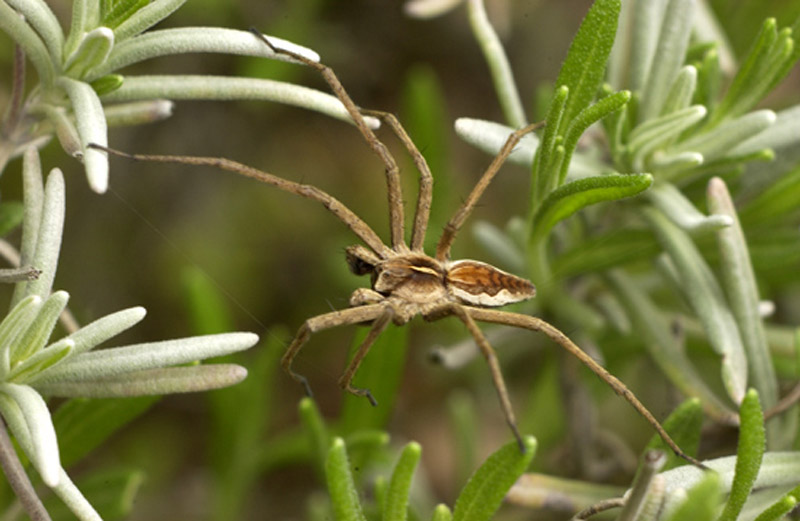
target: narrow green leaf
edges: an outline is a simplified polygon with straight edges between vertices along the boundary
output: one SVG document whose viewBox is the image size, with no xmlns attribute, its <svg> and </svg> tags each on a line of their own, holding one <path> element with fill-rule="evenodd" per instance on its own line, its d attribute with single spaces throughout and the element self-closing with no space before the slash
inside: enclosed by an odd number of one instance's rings
<svg viewBox="0 0 800 521">
<path fill-rule="evenodd" d="M 569 98 L 566 103 L 563 116 L 554 131 L 561 133 L 563 128 L 570 124 L 580 111 L 587 107 L 599 89 L 616 33 L 620 9 L 620 0 L 596 0 L 582 22 L 580 27 L 570 46 L 556 82 L 556 89 L 565 86 L 569 88 Z M 552 122 L 548 118 L 548 126 Z"/>
<path fill-rule="evenodd" d="M 114 30 L 117 41 L 121 41 L 137 35 L 166 18 L 187 1 L 185 0 L 154 0 L 146 6 L 137 11 Z"/>
<path fill-rule="evenodd" d="M 652 183 L 653 179 L 650 174 L 633 174 L 629 175 L 608 175 L 586 178 L 568 183 L 550 193 L 540 206 L 535 216 L 532 240 L 546 236 L 555 224 L 587 206 L 600 202 L 620 199 L 636 195 L 647 189 Z"/>
<path fill-rule="evenodd" d="M 721 274 L 731 308 L 738 325 L 744 347 L 747 353 L 749 372 L 752 386 L 757 390 L 765 408 L 772 408 L 778 402 L 778 385 L 759 309 L 760 297 L 746 239 L 738 219 L 733 201 L 723 180 L 715 177 L 708 182 L 707 197 L 709 210 L 715 214 L 730 218 L 732 225 L 717 232 L 717 236 L 721 263 Z"/>
<path fill-rule="evenodd" d="M 11 357 L 12 350 L 17 343 L 16 340 L 27 330 L 37 315 L 42 303 L 42 299 L 37 295 L 32 295 L 17 303 L 0 324 L 0 371 L 4 377 L 10 369 Z"/>
<path fill-rule="evenodd" d="M 137 371 L 107 378 L 87 379 L 71 382 L 60 382 L 36 384 L 36 389 L 51 396 L 100 398 L 120 398 L 138 396 L 146 396 L 207 391 L 228 387 L 240 383 L 247 375 L 247 370 L 237 364 L 208 364 Z"/>
<path fill-rule="evenodd" d="M 114 34 L 112 30 L 107 27 L 98 27 L 85 35 L 82 39 L 77 49 L 67 60 L 64 66 L 65 73 L 76 79 L 80 79 L 89 71 L 105 62 L 109 55 L 114 45 Z"/>
<path fill-rule="evenodd" d="M 633 129 L 629 136 L 628 153 L 631 157 L 631 163 L 635 169 L 640 169 L 650 165 L 646 161 L 647 156 L 655 150 L 668 145 L 677 139 L 680 134 L 700 122 L 708 114 L 705 108 L 699 104 L 661 116 L 650 119 Z"/>
<path fill-rule="evenodd" d="M 298 407 L 301 422 L 303 425 L 312 455 L 318 469 L 321 470 L 325 468 L 325 462 L 331 442 L 331 436 L 323 418 L 318 408 L 312 398 L 308 397 L 304 397 L 300 402 Z"/>
<path fill-rule="evenodd" d="M 265 79 L 200 75 L 176 75 L 127 76 L 123 86 L 102 98 L 107 102 L 122 102 L 148 100 L 155 98 L 162 98 L 174 100 L 188 99 L 209 100 L 243 100 L 272 101 L 305 108 L 316 111 L 347 122 L 352 122 L 350 116 L 336 97 L 327 93 L 298 85 Z M 371 128 L 377 128 L 381 125 L 375 118 L 367 117 L 366 121 Z M 98 141 L 93 142 L 103 144 Z"/>
<path fill-rule="evenodd" d="M 510 488 L 528 467 L 534 456 L 536 448 L 536 440 L 530 436 L 524 437 L 525 453 L 521 452 L 516 442 L 508 443 L 494 453 L 477 469 L 456 500 L 453 516 L 454 521 L 488 521 L 499 507 L 504 497 Z"/>
<path fill-rule="evenodd" d="M 75 346 L 73 350 L 73 355 L 82 353 L 95 348 L 107 340 L 117 335 L 133 326 L 142 320 L 146 314 L 146 310 L 141 307 L 133 307 L 110 314 L 100 318 L 81 328 L 67 337 L 74 342 Z"/>
<path fill-rule="evenodd" d="M 685 453 L 693 456 L 696 455 L 699 447 L 703 420 L 703 411 L 700 399 L 696 398 L 689 398 L 679 405 L 667 418 L 662 425 L 672 438 Z M 661 450 L 666 454 L 668 459 L 663 468 L 664 471 L 686 464 L 687 463 L 672 452 L 658 435 L 654 435 L 649 442 L 646 449 L 651 450 Z"/>
<path fill-rule="evenodd" d="M 532 203 L 531 208 L 537 208 L 540 202 L 549 192 L 548 187 L 556 186 L 558 171 L 548 169 L 551 162 L 551 156 L 554 152 L 555 142 L 559 132 L 565 112 L 567 102 L 570 96 L 569 87 L 562 85 L 556 89 L 547 114 L 545 129 L 535 155 L 533 163 L 532 196 Z"/>
<path fill-rule="evenodd" d="M 63 175 L 59 169 L 53 169 L 47 178 L 40 220 L 32 227 L 36 227 L 35 240 L 35 248 L 30 251 L 31 257 L 25 264 L 33 265 L 42 272 L 38 279 L 24 283 L 24 293 L 14 297 L 22 298 L 31 295 L 37 295 L 44 299 L 50 296 L 57 266 L 61 243 L 65 208 L 65 185 Z"/>
<path fill-rule="evenodd" d="M 665 99 L 660 115 L 663 116 L 682 109 L 689 107 L 694 96 L 697 82 L 697 69 L 691 65 L 686 65 L 680 71 L 678 75 L 675 79 Z"/>
<path fill-rule="evenodd" d="M 103 146 L 107 146 L 107 125 L 102 105 L 98 96 L 89 84 L 63 76 L 56 82 L 67 94 L 70 100 L 76 120 L 76 127 L 80 137 L 83 150 L 82 159 L 90 186 L 96 193 L 104 193 L 108 186 L 108 159 L 106 153 L 96 149 L 87 148 L 88 143 L 95 143 Z"/>
<path fill-rule="evenodd" d="M 64 42 L 64 35 L 58 20 L 55 15 L 46 3 L 42 0 L 24 1 L 26 0 L 6 0 L 6 2 L 18 12 L 24 16 L 25 20 L 36 32 L 45 44 L 49 52 L 54 63 L 60 62 L 62 54 Z"/>
<path fill-rule="evenodd" d="M 37 316 L 26 331 L 19 339 L 11 352 L 11 356 L 12 370 L 14 365 L 21 362 L 30 356 L 38 352 L 44 347 L 52 332 L 55 326 L 59 316 L 65 307 L 69 299 L 69 295 L 63 291 L 58 291 L 45 300 L 41 307 Z"/>
<path fill-rule="evenodd" d="M 746 394 L 740 408 L 740 429 L 734 476 L 729 497 L 719 521 L 735 521 L 748 498 L 759 473 L 765 449 L 765 437 L 764 418 L 758 394 L 755 389 L 750 389 Z"/>
<path fill-rule="evenodd" d="M 362 510 L 350 467 L 344 442 L 341 438 L 334 438 L 327 454 L 325 465 L 325 472 L 330 496 L 336 521 L 367 521 Z"/>
<path fill-rule="evenodd" d="M 134 398 L 116 399 L 73 399 L 65 402 L 53 413 L 53 420 L 58 436 L 62 464 L 66 469 L 79 461 L 111 436 L 115 432 L 143 414 L 158 401 L 161 397 L 147 396 Z"/>
<path fill-rule="evenodd" d="M 18 383 L 24 383 L 29 376 L 37 373 L 55 365 L 72 353 L 75 343 L 67 339 L 63 339 L 41 350 L 24 360 L 11 370 L 7 376 L 6 381 Z"/>
<path fill-rule="evenodd" d="M 674 263 L 680 280 L 680 288 L 705 329 L 709 343 L 714 351 L 721 356 L 723 382 L 730 398 L 736 403 L 740 403 L 745 394 L 748 368 L 747 361 L 736 321 L 725 300 L 722 290 L 708 265 L 686 233 L 669 220 L 659 211 L 653 208 L 645 208 L 644 214 L 662 246 Z"/>
<path fill-rule="evenodd" d="M 444 504 L 438 504 L 435 508 L 432 516 L 431 521 L 452 521 L 453 516 L 448 506 Z"/>
<path fill-rule="evenodd" d="M 773 18 L 767 18 L 762 25 L 761 29 L 752 46 L 742 63 L 724 97 L 714 113 L 712 121 L 718 122 L 727 117 L 731 108 L 742 95 L 746 93 L 754 79 L 754 73 L 767 55 L 770 48 L 777 39 L 777 21 Z"/>
<path fill-rule="evenodd" d="M 45 86 L 51 86 L 56 74 L 54 67 L 55 62 L 50 55 L 46 46 L 33 28 L 27 23 L 23 17 L 3 0 L 0 4 L 0 29 L 8 35 L 25 53 L 26 58 L 30 60 L 36 70 L 40 80 Z"/>
<path fill-rule="evenodd" d="M 782 518 L 787 514 L 797 505 L 798 501 L 796 497 L 791 495 L 786 495 L 754 519 L 757 521 L 777 521 Z"/>
<path fill-rule="evenodd" d="M 606 96 L 597 102 L 582 109 L 568 125 L 565 135 L 564 144 L 566 155 L 561 166 L 558 186 L 562 185 L 566 179 L 570 161 L 579 139 L 588 127 L 594 123 L 619 110 L 627 104 L 631 98 L 631 91 L 620 91 Z"/>
<path fill-rule="evenodd" d="M 638 117 L 640 122 L 656 117 L 661 113 L 669 90 L 684 63 L 692 28 L 692 22 L 694 7 L 692 0 L 669 0 L 663 15 L 656 48 L 648 74 L 645 86 L 641 93 L 641 101 Z"/>
<path fill-rule="evenodd" d="M 705 472 L 697 484 L 688 491 L 686 499 L 678 508 L 673 511 L 666 521 L 707 521 L 713 518 L 718 508 L 720 497 L 720 478 L 718 474 L 713 472 Z"/>
<path fill-rule="evenodd" d="M 383 511 L 382 521 L 406 521 L 408 513 L 408 503 L 412 477 L 421 455 L 421 446 L 415 442 L 410 442 L 404 448 L 392 474 L 383 504 L 382 513 Z"/>
<path fill-rule="evenodd" d="M 135 13 L 140 9 L 149 4 L 151 0 L 121 0 L 116 2 L 111 9 L 103 14 L 102 21 L 102 25 L 106 26 L 113 29 L 130 18 Z"/>
<path fill-rule="evenodd" d="M 714 214 L 708 215 L 702 214 L 687 197 L 671 183 L 666 182 L 655 185 L 647 194 L 654 205 L 658 208 L 676 224 L 692 234 L 707 231 L 714 231 L 729 228 L 733 223 L 732 217 L 726 215 Z"/>
<path fill-rule="evenodd" d="M 654 496 L 663 496 L 663 478 L 657 475 L 667 460 L 666 453 L 656 450 L 647 450 L 643 457 L 630 491 L 627 495 L 627 499 L 617 519 L 619 521 L 643 521 L 645 510 L 649 507 Z"/>
<path fill-rule="evenodd" d="M 490 69 L 490 73 L 506 122 L 517 129 L 526 126 L 527 121 L 512 70 L 502 44 L 487 15 L 483 0 L 467 2 L 467 6 L 470 24 L 475 37 Z"/>
</svg>

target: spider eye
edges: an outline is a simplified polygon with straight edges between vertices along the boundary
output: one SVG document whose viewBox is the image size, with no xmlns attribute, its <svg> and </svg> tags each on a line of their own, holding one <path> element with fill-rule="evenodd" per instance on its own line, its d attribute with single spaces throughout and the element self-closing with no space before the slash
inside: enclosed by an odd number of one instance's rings
<svg viewBox="0 0 800 521">
<path fill-rule="evenodd" d="M 361 246 L 351 246 L 346 249 L 346 261 L 352 273 L 359 275 L 364 275 L 374 273 L 376 264 L 379 260 L 372 252 Z"/>
</svg>

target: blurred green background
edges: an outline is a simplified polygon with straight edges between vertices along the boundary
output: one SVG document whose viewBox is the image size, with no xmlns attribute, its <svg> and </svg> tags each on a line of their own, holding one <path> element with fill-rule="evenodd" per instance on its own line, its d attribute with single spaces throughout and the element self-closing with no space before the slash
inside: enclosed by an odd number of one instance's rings
<svg viewBox="0 0 800 521">
<path fill-rule="evenodd" d="M 263 443 L 298 424 L 296 404 L 303 392 L 273 363 L 304 318 L 347 306 L 350 291 L 368 282 L 348 273 L 343 248 L 356 242 L 349 231 L 319 205 L 232 174 L 209 169 L 112 160 L 111 190 L 101 197 L 88 189 L 81 166 L 52 144 L 43 151 L 43 166 L 63 168 L 67 177 L 68 200 L 65 235 L 56 287 L 71 293 L 71 309 L 82 324 L 116 309 L 142 304 L 150 314 L 118 343 L 187 336 L 196 332 L 186 301 L 186 276 L 199 277 L 223 295 L 233 329 L 257 332 L 273 356 L 257 363 L 260 353 L 248 353 L 239 360 L 248 367 L 260 362 L 272 375 L 269 386 L 255 390 L 270 412 Z M 237 1 L 193 0 L 167 19 L 163 27 L 211 25 L 245 29 L 250 26 L 314 49 L 332 66 L 358 105 L 397 113 L 433 167 L 436 186 L 431 234 L 433 239 L 489 162 L 488 157 L 456 139 L 451 124 L 457 116 L 503 120 L 484 61 L 470 31 L 464 8 L 427 22 L 404 17 L 400 1 L 310 0 Z M 318 186 L 341 200 L 386 237 L 388 226 L 383 168 L 353 127 L 312 112 L 265 103 L 177 102 L 171 119 L 149 126 L 110 130 L 109 145 L 129 152 L 226 156 L 286 178 Z M 141 468 L 146 477 L 131 520 L 208 519 L 213 488 L 212 453 L 224 459 L 225 447 L 214 445 L 206 395 L 170 396 L 102 446 L 82 466 L 117 464 Z M 452 374 L 426 362 L 430 347 L 467 339 L 460 325 L 451 320 L 433 324 L 411 323 L 410 346 L 400 392 L 388 423 L 394 444 L 413 438 L 423 444 L 423 465 L 436 500 L 450 502 L 463 482 L 464 462 L 454 460 L 445 403 L 458 388 L 476 397 L 479 412 L 478 461 L 510 437 L 482 360 Z M 536 91 L 554 78 L 590 0 L 488 1 L 488 8 L 503 39 L 531 120 L 538 119 Z M 195 73 L 267 77 L 327 89 L 320 77 L 302 67 L 247 58 L 211 55 L 185 55 L 148 62 L 130 73 Z M 308 465 L 278 466 L 261 478 L 246 504 L 246 519 L 303 519 L 316 476 Z M 309 378 L 323 413 L 336 417 L 343 397 L 336 382 L 344 366 L 355 329 L 341 328 L 315 336 L 296 362 L 295 369 Z M 738 55 L 744 53 L 766 15 L 777 16 L 780 27 L 790 23 L 800 10 L 796 0 L 732 1 L 712 1 Z M 535 406 L 536 385 L 558 387 L 553 354 L 557 348 L 537 338 L 534 354 L 500 347 L 499 354 L 535 367 L 526 378 L 509 366 L 507 374 L 517 412 Z M 510 217 L 526 212 L 529 174 L 522 168 L 507 165 L 472 217 L 503 227 Z M 658 401 L 666 386 L 636 378 L 637 367 L 621 367 L 619 374 L 661 418 L 670 410 Z M 403 166 L 407 213 L 413 208 L 417 175 L 398 143 L 385 130 L 380 133 Z M 475 245 L 468 223 L 452 251 L 454 258 L 494 259 Z M 797 70 L 772 97 L 772 109 L 798 103 Z M 1 187 L 4 199 L 20 198 L 19 165 L 11 165 Z M 641 447 L 651 434 L 643 422 L 633 421 L 628 437 Z M 609 393 L 606 414 L 634 417 L 626 404 Z M 559 417 L 550 425 L 532 427 L 540 438 L 560 437 Z M 70 2 L 49 2 L 62 20 L 69 20 Z M 3 70 L 10 70 L 8 44 L 1 44 Z M 546 469 L 556 460 L 537 456 L 537 465 Z"/>
</svg>

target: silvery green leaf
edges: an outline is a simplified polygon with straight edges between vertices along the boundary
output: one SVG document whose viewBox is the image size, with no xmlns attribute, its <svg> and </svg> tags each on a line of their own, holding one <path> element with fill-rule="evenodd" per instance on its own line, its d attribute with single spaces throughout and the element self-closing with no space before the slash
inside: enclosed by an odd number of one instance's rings
<svg viewBox="0 0 800 521">
<path fill-rule="evenodd" d="M 44 201 L 44 190 L 41 166 L 38 151 L 35 147 L 30 147 L 24 154 L 22 174 L 23 188 L 23 200 L 24 206 L 20 252 L 20 265 L 30 265 L 34 257 Z M 11 303 L 12 308 L 25 295 L 28 282 L 22 281 L 16 284 Z"/>
<path fill-rule="evenodd" d="M 800 473 L 800 452 L 766 452 L 763 457 L 760 470 L 753 486 L 753 492 L 746 503 L 739 519 L 743 520 L 752 520 L 762 511 L 787 492 L 797 485 L 797 477 Z M 665 479 L 667 490 L 665 509 L 670 509 L 678 498 L 673 494 L 677 491 L 688 489 L 701 480 L 707 472 L 688 464 L 668 471 L 661 474 Z M 723 493 L 730 491 L 735 471 L 737 456 L 729 456 L 702 462 L 708 467 L 719 474 Z"/>
<path fill-rule="evenodd" d="M 114 47 L 106 63 L 92 71 L 90 78 L 97 78 L 138 62 L 162 56 L 189 53 L 220 53 L 261 57 L 297 63 L 294 59 L 284 54 L 274 52 L 266 43 L 250 32 L 216 27 L 187 27 L 151 31 L 122 42 Z M 313 61 L 319 61 L 319 55 L 312 50 L 277 37 L 268 36 L 270 43 L 279 49 L 285 49 L 301 55 Z"/>
<path fill-rule="evenodd" d="M 404 3 L 403 8 L 405 14 L 413 18 L 426 19 L 437 17 L 455 8 L 465 0 L 409 0 Z"/>
<path fill-rule="evenodd" d="M 725 122 L 709 131 L 701 133 L 678 144 L 671 153 L 677 152 L 690 151 L 702 154 L 706 162 L 730 155 L 737 145 L 759 134 L 772 125 L 777 120 L 774 112 L 770 110 L 759 110 Z"/>
<path fill-rule="evenodd" d="M 151 100 L 113 105 L 108 105 L 104 106 L 104 110 L 107 123 L 109 127 L 122 126 L 131 126 L 154 122 L 165 119 L 171 116 L 173 111 L 174 103 L 168 100 L 160 99 Z"/>
<path fill-rule="evenodd" d="M 69 56 L 76 49 L 84 35 L 90 22 L 91 0 L 76 0 L 72 2 L 72 14 L 70 27 L 70 31 L 67 37 L 63 52 L 63 56 Z"/>
<path fill-rule="evenodd" d="M 697 83 L 697 69 L 691 65 L 687 65 L 682 68 L 673 82 L 669 92 L 664 102 L 661 113 L 662 116 L 689 107 L 694 95 Z"/>
<path fill-rule="evenodd" d="M 470 26 L 489 67 L 494 86 L 506 121 L 515 127 L 521 128 L 527 124 L 527 120 L 508 59 L 502 44 L 489 19 L 482 0 L 467 0 L 467 4 Z"/>
<path fill-rule="evenodd" d="M 491 255 L 495 257 L 499 262 L 498 266 L 504 266 L 513 272 L 521 272 L 524 268 L 524 255 L 519 246 L 507 235 L 503 231 L 486 221 L 478 221 L 472 228 L 473 235 L 478 243 Z"/>
<path fill-rule="evenodd" d="M 505 143 L 514 129 L 505 125 L 489 121 L 470 118 L 458 118 L 455 123 L 454 128 L 459 137 L 468 143 L 491 155 L 496 155 Z M 528 167 L 532 165 L 534 156 L 539 144 L 539 137 L 533 133 L 528 133 L 522 137 L 508 158 L 508 161 Z"/>
<path fill-rule="evenodd" d="M 71 480 L 64 470 L 60 469 L 60 478 L 57 485 L 53 489 L 54 493 L 59 497 L 76 516 L 80 521 L 104 521 L 101 517 Z"/>
<path fill-rule="evenodd" d="M 146 314 L 146 310 L 142 307 L 133 307 L 110 314 L 98 319 L 66 337 L 74 343 L 73 354 L 76 355 L 93 349 L 102 343 L 128 329 L 142 320 Z"/>
<path fill-rule="evenodd" d="M 6 380 L 10 382 L 23 383 L 31 376 L 57 364 L 72 353 L 74 342 L 68 339 L 63 339 L 55 343 L 25 359 L 11 370 L 7 376 Z"/>
<path fill-rule="evenodd" d="M 314 110 L 341 120 L 350 122 L 351 118 L 342 104 L 335 96 L 313 89 L 288 83 L 265 79 L 191 75 L 166 75 L 162 76 L 129 76 L 121 88 L 102 98 L 109 102 L 123 102 L 145 100 L 155 98 L 179 99 L 234 100 L 249 100 L 272 101 Z M 374 129 L 379 127 L 380 123 L 376 118 L 366 117 L 368 125 Z"/>
<path fill-rule="evenodd" d="M 0 365 L 0 370 L 4 378 L 10 368 L 11 350 L 16 340 L 27 330 L 37 314 L 41 306 L 42 300 L 38 295 L 32 295 L 17 303 L 0 324 Z"/>
<path fill-rule="evenodd" d="M 42 271 L 38 279 L 26 283 L 25 296 L 37 295 L 43 298 L 49 297 L 57 266 L 63 230 L 65 199 L 65 191 L 63 175 L 59 169 L 53 169 L 47 179 L 44 194 L 44 198 L 41 222 L 36 237 L 36 248 L 30 263 Z"/>
<path fill-rule="evenodd" d="M 11 351 L 11 358 L 12 368 L 30 356 L 38 352 L 44 347 L 54 328 L 60 314 L 66 306 L 69 299 L 69 294 L 63 291 L 59 291 L 54 293 L 44 301 L 36 317 L 23 335 L 16 342 Z"/>
<path fill-rule="evenodd" d="M 78 132 L 73 122 L 68 116 L 65 108 L 45 104 L 42 108 L 49 121 L 54 128 L 56 136 L 63 150 L 69 155 L 73 157 L 80 157 L 82 150 L 81 140 Z"/>
<path fill-rule="evenodd" d="M 692 309 L 703 324 L 709 344 L 721 358 L 723 384 L 734 403 L 740 403 L 746 391 L 748 370 L 747 361 L 736 321 L 725 300 L 722 290 L 708 265 L 687 235 L 655 208 L 645 208 L 644 214 L 662 246 L 674 263 L 680 282 L 679 288 L 691 305 Z"/>
<path fill-rule="evenodd" d="M 664 13 L 658 36 L 657 46 L 649 69 L 645 86 L 641 93 L 641 103 L 639 107 L 639 121 L 645 121 L 660 114 L 666 97 L 673 80 L 678 74 L 680 69 L 683 65 L 691 33 L 691 23 L 693 16 L 694 0 L 669 0 Z"/>
<path fill-rule="evenodd" d="M 655 151 L 648 162 L 653 171 L 657 171 L 660 178 L 670 179 L 682 172 L 689 170 L 694 167 L 701 165 L 704 161 L 703 155 L 696 152 L 681 152 L 673 154 L 665 153 L 661 151 Z"/>
<path fill-rule="evenodd" d="M 735 414 L 726 403 L 719 399 L 709 387 L 672 334 L 669 322 L 643 290 L 640 283 L 629 276 L 622 270 L 615 269 L 606 274 L 607 279 L 629 316 L 634 330 L 643 341 L 646 348 L 654 360 L 669 378 L 685 395 L 699 397 L 704 409 L 711 417 L 723 423 L 735 421 Z"/>
<path fill-rule="evenodd" d="M 3 0 L 0 4 L 0 30 L 8 34 L 15 43 L 20 46 L 36 70 L 40 80 L 44 85 L 49 86 L 53 81 L 56 75 L 54 64 L 46 46 L 34 30 L 18 12 L 11 7 Z"/>
<path fill-rule="evenodd" d="M 83 148 L 83 161 L 90 186 L 96 193 L 103 193 L 107 190 L 109 165 L 106 153 L 86 146 L 90 143 L 95 143 L 107 147 L 107 127 L 102 105 L 97 95 L 89 84 L 61 76 L 57 82 L 65 90 L 71 101 L 76 120 L 76 124 Z"/>
<path fill-rule="evenodd" d="M 14 402 L 18 408 L 30 439 L 32 450 L 27 454 L 44 482 L 50 487 L 56 486 L 59 481 L 61 469 L 60 465 L 58 445 L 50 414 L 44 401 L 40 395 L 29 386 L 9 383 L 0 383 L 0 393 Z M 9 422 L 15 435 L 18 436 L 13 422 Z"/>
<path fill-rule="evenodd" d="M 730 304 L 738 325 L 747 354 L 752 381 L 750 385 L 757 389 L 765 409 L 773 407 L 778 402 L 778 387 L 776 377 L 759 310 L 760 297 L 746 239 L 740 225 L 735 207 L 725 184 L 720 178 L 712 178 L 709 182 L 707 190 L 708 210 L 721 217 L 727 217 L 733 225 L 725 229 L 720 229 L 717 234 L 718 244 L 720 249 L 721 273 Z"/>
<path fill-rule="evenodd" d="M 106 378 L 88 379 L 71 382 L 36 383 L 37 390 L 48 396 L 96 398 L 125 397 L 196 392 L 224 388 L 241 382 L 247 375 L 247 369 L 234 364 L 210 364 L 185 367 L 174 367 L 136 371 Z"/>
<path fill-rule="evenodd" d="M 719 230 L 733 225 L 733 219 L 727 215 L 714 214 L 710 215 L 702 214 L 672 183 L 665 182 L 656 184 L 646 193 L 653 203 L 659 209 L 676 224 L 690 233 Z"/>
<path fill-rule="evenodd" d="M 136 35 L 142 32 L 166 18 L 181 6 L 187 0 L 156 0 L 139 10 L 114 30 L 116 39 L 120 42 L 128 38 Z"/>
<path fill-rule="evenodd" d="M 251 333 L 228 333 L 132 345 L 88 352 L 74 356 L 34 379 L 37 383 L 70 382 L 116 376 L 131 372 L 171 366 L 224 355 L 247 349 L 257 342 L 258 337 Z"/>
<path fill-rule="evenodd" d="M 41 38 L 49 51 L 52 60 L 57 63 L 62 59 L 62 53 L 64 42 L 64 35 L 60 25 L 56 17 L 52 11 L 43 0 L 6 0 L 6 3 L 12 7 L 25 17 L 25 19 Z"/>
<path fill-rule="evenodd" d="M 627 84 L 614 85 L 618 88 L 627 87 L 638 92 L 645 88 L 657 47 L 660 30 L 660 23 L 663 19 L 667 6 L 668 0 L 652 0 L 645 2 L 625 2 L 625 5 L 632 4 L 632 26 L 633 34 L 631 39 L 629 80 Z"/>
<path fill-rule="evenodd" d="M 645 168 L 646 158 L 653 151 L 668 144 L 679 136 L 682 132 L 698 123 L 706 116 L 707 111 L 703 105 L 697 105 L 659 117 L 648 120 L 635 128 L 631 133 L 628 147 L 634 169 L 640 170 Z"/>
<path fill-rule="evenodd" d="M 795 148 L 800 144 L 800 105 L 794 106 L 776 113 L 775 122 L 765 130 L 750 138 L 742 142 L 733 149 L 730 153 L 735 155 L 752 153 L 767 148 L 769 148 L 779 152 L 784 149 Z"/>
<path fill-rule="evenodd" d="M 643 460 L 639 467 L 630 491 L 627 495 L 627 499 L 617 519 L 619 521 L 643 521 L 643 512 L 647 506 L 648 500 L 655 489 L 661 489 L 659 496 L 663 496 L 663 478 L 657 474 L 663 467 L 667 460 L 665 453 L 657 450 L 649 450 L 644 453 Z"/>
<path fill-rule="evenodd" d="M 89 71 L 105 62 L 111 52 L 114 45 L 114 34 L 112 30 L 107 27 L 98 27 L 89 32 L 84 35 L 79 44 L 77 49 L 72 53 L 66 61 L 64 67 L 65 73 L 75 78 L 81 78 Z"/>
</svg>

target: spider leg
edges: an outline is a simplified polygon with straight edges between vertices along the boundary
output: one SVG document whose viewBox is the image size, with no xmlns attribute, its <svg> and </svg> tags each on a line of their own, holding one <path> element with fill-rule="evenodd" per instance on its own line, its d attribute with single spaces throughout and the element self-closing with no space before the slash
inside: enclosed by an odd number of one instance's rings
<svg viewBox="0 0 800 521">
<path fill-rule="evenodd" d="M 367 336 L 361 344 L 353 358 L 339 380 L 339 384 L 342 389 L 354 395 L 367 397 L 372 406 L 377 406 L 377 402 L 371 393 L 369 389 L 352 387 L 352 381 L 362 361 L 367 354 L 369 350 L 377 339 L 389 325 L 395 313 L 390 305 L 384 305 L 384 311 L 374 322 Z"/>
<path fill-rule="evenodd" d="M 307 319 L 299 329 L 295 337 L 281 359 L 281 366 L 292 378 L 303 386 L 307 395 L 311 396 L 312 392 L 306 378 L 292 370 L 291 365 L 300 350 L 310 337 L 314 333 L 335 327 L 373 321 L 384 314 L 386 307 L 383 303 L 351 308 L 339 311 L 330 312 Z"/>
<path fill-rule="evenodd" d="M 525 446 L 521 437 L 505 383 L 495 351 L 469 313 L 469 309 L 459 304 L 452 303 L 443 310 L 458 317 L 465 325 L 479 347 L 489 366 L 494 385 L 501 403 L 501 407 L 505 416 L 507 422 L 513 434 L 517 441 L 521 451 L 525 453 Z"/>
<path fill-rule="evenodd" d="M 437 245 L 436 252 L 436 260 L 443 261 L 448 259 L 451 247 L 457 233 L 474 208 L 480 198 L 516 145 L 524 135 L 542 126 L 545 123 L 541 122 L 528 125 L 510 134 L 497 156 L 493 160 L 460 208 L 446 225 Z"/>
<path fill-rule="evenodd" d="M 369 146 L 384 164 L 387 182 L 392 245 L 395 250 L 400 251 L 406 248 L 404 238 L 404 222 L 402 193 L 399 175 L 399 169 L 396 162 L 386 146 L 381 142 L 367 124 L 360 110 L 346 91 L 331 67 L 309 59 L 292 51 L 274 46 L 258 29 L 250 28 L 254 35 L 266 43 L 274 52 L 286 55 L 318 71 L 329 86 L 334 94 L 342 103 L 360 132 Z"/>
<path fill-rule="evenodd" d="M 610 386 L 614 392 L 629 402 L 634 409 L 650 424 L 662 439 L 676 455 L 694 465 L 704 469 L 707 468 L 701 462 L 685 453 L 669 435 L 650 412 L 627 387 L 627 386 L 594 360 L 569 339 L 565 334 L 547 322 L 537 317 L 504 311 L 464 306 L 465 312 L 475 320 L 512 326 L 542 332 L 574 356 Z"/>
<path fill-rule="evenodd" d="M 387 247 L 369 225 L 337 199 L 320 189 L 313 186 L 290 181 L 226 158 L 190 156 L 130 154 L 95 144 L 89 144 L 89 147 L 105 151 L 112 154 L 134 160 L 186 164 L 213 167 L 232 172 L 255 179 L 284 191 L 319 202 L 347 226 L 368 246 L 383 259 L 393 252 Z"/>
<path fill-rule="evenodd" d="M 363 114 L 379 118 L 388 125 L 407 150 L 420 174 L 419 189 L 410 244 L 411 251 L 422 252 L 429 219 L 432 201 L 433 177 L 426 160 L 395 115 L 387 112 L 372 110 L 362 110 Z"/>
</svg>

